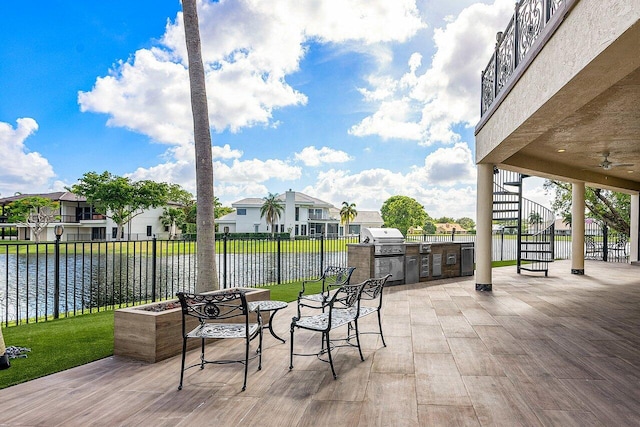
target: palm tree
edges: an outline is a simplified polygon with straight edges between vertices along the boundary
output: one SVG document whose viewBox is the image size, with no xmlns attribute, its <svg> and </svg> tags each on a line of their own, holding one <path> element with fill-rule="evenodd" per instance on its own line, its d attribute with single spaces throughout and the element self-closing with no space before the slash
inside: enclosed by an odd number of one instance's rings
<svg viewBox="0 0 640 427">
<path fill-rule="evenodd" d="M 345 238 L 349 233 L 349 226 L 350 222 L 354 220 L 357 216 L 357 212 L 355 203 L 350 204 L 343 200 L 342 205 L 340 212 L 341 223 L 344 224 L 344 232 Z"/>
<path fill-rule="evenodd" d="M 165 207 L 162 214 L 159 218 L 161 222 L 164 226 L 169 228 L 169 239 L 174 239 L 177 233 L 176 232 L 177 224 L 183 223 L 185 218 L 185 214 L 183 210 L 178 208 L 170 207 Z"/>
<path fill-rule="evenodd" d="M 268 224 L 270 224 L 272 237 L 274 236 L 275 232 L 275 225 L 284 212 L 284 207 L 278 199 L 276 194 L 269 193 L 269 195 L 263 198 L 264 202 L 260 209 L 261 218 L 265 218 Z"/>
<path fill-rule="evenodd" d="M 542 218 L 539 212 L 531 211 L 528 217 L 528 221 L 530 225 L 532 225 L 535 231 L 533 232 L 538 232 L 539 226 L 543 223 Z"/>
<path fill-rule="evenodd" d="M 201 292 L 219 289 L 218 277 L 216 269 L 215 256 L 215 237 L 213 175 L 212 152 L 204 69 L 201 48 L 196 0 L 182 0 L 182 6 L 187 52 L 191 102 L 194 125 L 194 137 L 196 168 L 196 197 L 198 205 L 197 214 L 197 259 L 196 292 Z"/>
</svg>

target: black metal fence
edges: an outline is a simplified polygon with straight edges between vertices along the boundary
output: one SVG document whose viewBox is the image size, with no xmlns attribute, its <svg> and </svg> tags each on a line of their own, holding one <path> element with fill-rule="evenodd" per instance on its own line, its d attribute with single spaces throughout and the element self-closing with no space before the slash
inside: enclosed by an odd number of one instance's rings
<svg viewBox="0 0 640 427">
<path fill-rule="evenodd" d="M 57 317 L 64 317 L 172 298 L 180 290 L 194 291 L 196 279 L 196 242 L 189 240 L 165 240 L 153 239 L 145 241 L 97 242 L 0 243 L 0 321 L 7 325 L 43 321 Z M 221 288 L 241 286 L 251 287 L 292 282 L 319 276 L 327 265 L 347 266 L 347 243 L 358 243 L 358 236 L 329 238 L 321 236 L 305 240 L 283 238 L 235 239 L 225 236 L 216 242 L 217 277 Z M 629 252 L 628 239 L 593 222 L 586 228 L 586 258 L 617 262 L 627 262 Z M 494 237 L 492 260 L 515 260 L 517 255 L 517 236 L 506 233 L 496 233 Z M 443 241 L 475 242 L 475 234 L 447 234 L 408 236 L 407 241 L 439 242 Z M 555 237 L 555 259 L 568 259 L 571 255 L 571 235 Z"/>
<path fill-rule="evenodd" d="M 174 297 L 175 293 L 182 290 L 194 291 L 196 281 L 196 242 L 186 240 L 163 240 L 154 239 L 145 241 L 97 242 L 0 243 L 0 321 L 7 325 L 43 321 L 53 318 L 64 317 L 139 304 Z M 249 239 L 235 240 L 226 236 L 216 242 L 217 275 L 221 289 L 239 286 L 250 287 L 291 282 L 319 276 L 326 265 L 347 265 L 347 243 L 358 243 L 358 237 L 329 239 L 321 236 L 315 239 L 295 240 L 276 238 Z"/>
</svg>

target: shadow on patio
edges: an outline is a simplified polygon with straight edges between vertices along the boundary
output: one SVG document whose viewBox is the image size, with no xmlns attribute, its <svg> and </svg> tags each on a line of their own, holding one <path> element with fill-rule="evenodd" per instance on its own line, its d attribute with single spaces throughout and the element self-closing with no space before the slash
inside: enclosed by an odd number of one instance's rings
<svg viewBox="0 0 640 427">
<path fill-rule="evenodd" d="M 338 380 L 333 380 L 329 366 L 312 357 L 294 359 L 295 369 L 288 371 L 289 343 L 281 344 L 266 332 L 262 371 L 256 371 L 257 363 L 250 363 L 247 391 L 241 392 L 243 371 L 241 365 L 206 366 L 203 372 L 196 368 L 186 372 L 184 390 L 178 391 L 180 356 L 150 365 L 116 356 L 0 391 L 0 425 L 211 425 L 312 426 L 531 425 L 640 425 L 640 269 L 629 265 L 586 261 L 585 276 L 570 275 L 569 261 L 553 263 L 548 279 L 534 274 L 517 276 L 514 266 L 494 270 L 493 293 L 475 292 L 473 277 L 390 287 L 385 290 L 383 325 L 388 347 L 384 348 L 378 335 L 363 335 L 365 361 L 361 363 L 356 349 L 342 348 L 334 353 Z M 276 316 L 276 333 L 288 338 L 289 321 L 295 310 L 292 304 Z M 296 348 L 314 351 L 319 344 L 318 335 L 296 331 Z M 375 315 L 362 319 L 361 331 L 378 329 Z M 197 350 L 188 354 L 191 361 L 197 359 Z"/>
</svg>

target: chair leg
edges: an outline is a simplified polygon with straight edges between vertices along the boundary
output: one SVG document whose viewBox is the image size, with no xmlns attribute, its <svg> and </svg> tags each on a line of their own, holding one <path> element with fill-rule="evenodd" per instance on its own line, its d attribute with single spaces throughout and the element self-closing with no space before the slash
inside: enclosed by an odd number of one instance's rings
<svg viewBox="0 0 640 427">
<path fill-rule="evenodd" d="M 242 391 L 246 391 L 246 386 L 248 371 L 249 356 L 250 346 L 250 341 L 248 337 L 248 335 L 245 340 L 245 352 L 244 373 L 244 380 L 243 384 Z"/>
<path fill-rule="evenodd" d="M 258 370 L 261 370 L 262 366 L 262 353 L 263 337 L 263 333 L 262 328 L 259 332 L 260 336 L 259 337 L 259 363 Z"/>
<path fill-rule="evenodd" d="M 183 386 L 183 381 L 185 365 L 186 350 L 187 338 L 183 336 L 183 344 L 182 355 L 181 368 L 180 381 L 179 385 L 178 390 L 181 390 Z"/>
<path fill-rule="evenodd" d="M 381 337 L 384 347 L 386 347 L 386 345 L 383 334 L 381 319 L 381 313 L 379 309 L 377 311 L 379 327 Z"/>
<path fill-rule="evenodd" d="M 203 337 L 201 340 L 201 369 L 204 369 L 205 361 L 205 340 Z"/>
<path fill-rule="evenodd" d="M 330 341 L 329 332 L 325 332 L 324 334 L 326 339 L 327 352 L 334 380 L 337 379 L 337 375 L 334 368 L 331 352 Z"/>
<path fill-rule="evenodd" d="M 293 369 L 293 359 L 294 341 L 294 331 L 295 327 L 293 322 L 292 322 L 290 330 L 290 363 L 289 370 Z"/>
<path fill-rule="evenodd" d="M 364 361 L 363 353 L 362 352 L 360 343 L 359 338 L 358 320 L 357 319 L 354 321 L 355 327 L 355 332 L 357 345 L 361 360 L 362 361 Z"/>
</svg>

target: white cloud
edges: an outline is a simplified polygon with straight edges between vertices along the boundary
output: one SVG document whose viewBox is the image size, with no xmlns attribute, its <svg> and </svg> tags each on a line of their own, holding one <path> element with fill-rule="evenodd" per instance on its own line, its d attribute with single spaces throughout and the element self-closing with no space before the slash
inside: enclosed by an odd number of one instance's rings
<svg viewBox="0 0 640 427">
<path fill-rule="evenodd" d="M 379 210 L 386 199 L 395 195 L 405 195 L 415 199 L 424 206 L 427 213 L 433 217 L 452 216 L 457 218 L 465 216 L 475 218 L 476 194 L 475 185 L 475 169 L 469 148 L 463 142 L 452 147 L 440 149 L 425 158 L 423 167 L 414 166 L 405 174 L 379 168 L 366 170 L 351 174 L 347 171 L 334 169 L 319 173 L 316 182 L 300 191 L 311 194 L 337 205 L 344 201 L 354 202 L 359 210 Z"/>
<path fill-rule="evenodd" d="M 406 40 L 424 27 L 415 4 L 415 0 L 399 0 L 391 2 L 384 0 L 328 0 L 312 2 L 302 2 L 295 0 L 278 0 L 262 2 L 247 0 L 211 2 L 198 0 L 203 56 L 205 63 L 211 127 L 218 131 L 229 129 L 235 132 L 244 127 L 272 124 L 273 109 L 306 104 L 307 97 L 294 89 L 284 80 L 287 75 L 298 70 L 308 42 L 314 40 L 326 43 L 365 44 Z M 79 93 L 78 100 L 82 110 L 109 114 L 108 125 L 127 128 L 147 135 L 161 143 L 182 144 L 192 141 L 192 132 L 185 47 L 181 12 L 174 22 L 169 23 L 158 47 L 138 50 L 130 61 L 118 63 L 108 76 L 98 78 L 91 91 Z"/>
<path fill-rule="evenodd" d="M 31 193 L 48 190 L 48 181 L 55 176 L 53 169 L 46 158 L 37 152 L 30 152 L 23 142 L 39 128 L 37 122 L 31 118 L 20 118 L 16 120 L 17 125 L 14 129 L 9 123 L 0 122 L 0 151 L 4 160 L 0 164 L 0 194 L 4 197 L 10 196 L 16 191 Z"/>
<path fill-rule="evenodd" d="M 332 149 L 328 147 L 323 147 L 319 149 L 315 148 L 315 146 L 310 146 L 304 148 L 301 152 L 294 155 L 295 159 L 302 161 L 305 166 L 310 166 L 312 167 L 319 166 L 326 163 L 344 163 L 353 159 L 349 154 L 343 151 Z"/>
<path fill-rule="evenodd" d="M 415 169 L 410 175 L 410 179 L 422 182 L 426 184 L 435 185 L 451 186 L 463 184 L 474 184 L 476 181 L 476 173 L 472 153 L 467 144 L 463 143 L 456 143 L 453 147 L 440 148 L 430 154 L 425 158 L 424 167 Z"/>
<path fill-rule="evenodd" d="M 421 57 L 414 53 L 408 61 L 408 71 L 398 79 L 385 75 L 373 75 L 368 78 L 369 88 L 361 89 L 366 101 L 377 102 L 376 111 L 351 128 L 350 133 L 357 136 L 378 135 L 386 139 L 395 138 L 417 141 L 423 145 L 430 145 L 437 142 L 452 143 L 459 141 L 460 137 L 452 128 L 457 124 L 472 126 L 479 119 L 480 72 L 486 65 L 492 53 L 496 31 L 501 30 L 513 12 L 513 0 L 497 0 L 491 5 L 477 3 L 469 6 L 443 28 L 434 31 L 435 52 L 429 69 L 422 74 L 416 74 L 421 66 Z"/>
<path fill-rule="evenodd" d="M 256 195 L 264 195 L 267 191 L 264 182 L 275 178 L 283 181 L 300 179 L 302 172 L 300 167 L 291 165 L 285 161 L 274 159 L 261 160 L 257 159 L 247 160 L 241 160 L 242 152 L 232 148 L 227 144 L 222 147 L 216 146 L 212 148 L 214 160 L 213 164 L 215 193 L 222 201 L 222 196 L 237 194 L 241 189 L 247 193 L 242 197 L 248 197 Z M 164 163 L 148 168 L 139 168 L 126 176 L 136 181 L 148 179 L 163 182 L 177 183 L 187 190 L 195 194 L 195 173 L 193 143 L 170 148 L 165 156 L 169 159 Z M 231 160 L 230 164 L 226 163 Z"/>
</svg>

